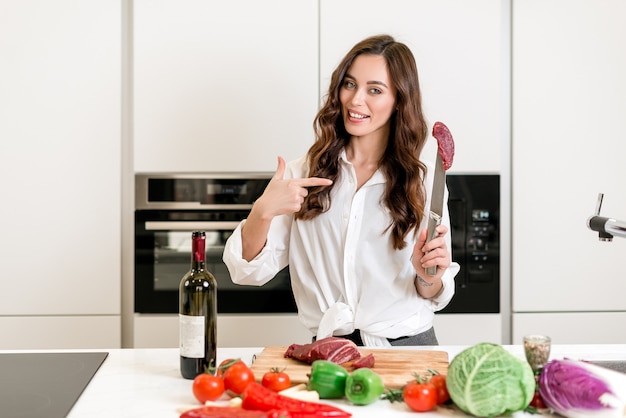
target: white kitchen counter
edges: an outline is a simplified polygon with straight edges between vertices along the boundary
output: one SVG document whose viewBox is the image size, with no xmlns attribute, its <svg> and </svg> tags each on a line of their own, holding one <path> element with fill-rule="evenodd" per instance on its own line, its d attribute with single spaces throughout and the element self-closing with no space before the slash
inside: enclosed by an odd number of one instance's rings
<svg viewBox="0 0 626 418">
<path fill-rule="evenodd" d="M 114 349 L 112 350 L 63 350 L 80 352 L 91 351 L 107 351 L 109 355 L 81 396 L 70 413 L 69 418 L 125 417 L 134 418 L 175 418 L 179 416 L 181 408 L 201 406 L 193 396 L 191 388 L 192 381 L 181 378 L 179 371 L 179 349 Z M 552 345 L 551 358 L 567 358 L 593 360 L 626 360 L 626 344 L 612 345 Z M 352 413 L 354 417 L 417 417 L 416 413 L 411 411 L 402 403 L 391 404 L 387 401 L 379 401 L 367 406 L 357 407 L 343 401 L 337 401 L 332 403 Z M 260 352 L 261 348 L 218 348 L 218 362 L 228 358 L 241 358 L 250 363 L 254 354 Z M 439 346 L 435 347 L 395 347 L 399 349 L 432 350 L 442 350 L 449 353 L 449 361 L 466 346 Z M 441 408 L 430 413 L 420 413 L 419 417 L 454 416 L 465 416 L 454 410 Z M 504 347 L 523 359 L 523 348 L 519 345 Z M 514 417 L 537 416 L 518 412 Z"/>
</svg>

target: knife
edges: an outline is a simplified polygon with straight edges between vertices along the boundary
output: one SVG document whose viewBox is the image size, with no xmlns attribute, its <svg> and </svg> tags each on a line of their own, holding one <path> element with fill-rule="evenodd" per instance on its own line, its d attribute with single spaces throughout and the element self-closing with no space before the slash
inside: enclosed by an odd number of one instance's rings
<svg viewBox="0 0 626 418">
<path fill-rule="evenodd" d="M 446 125 L 440 122 L 436 122 L 433 127 L 433 135 L 438 143 L 438 150 L 434 175 L 428 224 L 427 242 L 436 237 L 436 233 L 435 228 L 442 222 L 444 194 L 446 183 L 446 171 L 452 164 L 454 153 L 454 142 L 451 134 Z M 426 274 L 430 276 L 436 276 L 437 266 L 426 268 Z"/>
</svg>

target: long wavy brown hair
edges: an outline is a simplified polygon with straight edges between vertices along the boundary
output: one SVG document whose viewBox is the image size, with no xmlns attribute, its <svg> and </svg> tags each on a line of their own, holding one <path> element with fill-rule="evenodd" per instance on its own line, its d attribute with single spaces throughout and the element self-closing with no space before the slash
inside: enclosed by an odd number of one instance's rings
<svg viewBox="0 0 626 418">
<path fill-rule="evenodd" d="M 327 178 L 337 181 L 339 174 L 339 155 L 351 139 L 344 127 L 340 99 L 340 93 L 346 73 L 356 57 L 362 54 L 379 55 L 386 59 L 391 79 L 396 89 L 396 110 L 391 117 L 389 142 L 379 164 L 387 180 L 383 203 L 390 209 L 393 249 L 403 249 L 406 245 L 405 238 L 411 230 L 417 231 L 424 215 L 425 197 L 423 182 L 426 172 L 426 166 L 418 159 L 428 136 L 427 124 L 422 111 L 420 90 L 417 69 L 413 55 L 406 45 L 396 41 L 390 35 L 380 35 L 367 38 L 355 45 L 344 58 L 332 74 L 327 96 L 314 121 L 316 140 L 307 153 L 310 176 Z M 300 211 L 295 215 L 296 219 L 310 220 L 329 209 L 331 203 L 330 187 L 315 187 L 310 189 Z"/>
</svg>

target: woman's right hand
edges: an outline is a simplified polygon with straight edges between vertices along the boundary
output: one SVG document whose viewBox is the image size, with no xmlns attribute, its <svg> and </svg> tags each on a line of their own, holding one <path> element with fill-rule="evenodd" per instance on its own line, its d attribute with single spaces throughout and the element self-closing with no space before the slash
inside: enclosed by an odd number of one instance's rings
<svg viewBox="0 0 626 418">
<path fill-rule="evenodd" d="M 333 180 L 322 178 L 314 177 L 295 179 L 284 179 L 284 175 L 286 164 L 284 159 L 279 156 L 277 169 L 262 195 L 254 204 L 253 210 L 257 216 L 266 219 L 270 219 L 279 215 L 294 213 L 300 210 L 305 198 L 308 194 L 307 187 L 320 186 L 330 186 Z"/>
<path fill-rule="evenodd" d="M 242 257 L 249 262 L 258 255 L 265 245 L 271 222 L 275 216 L 293 213 L 299 211 L 308 193 L 307 187 L 318 186 L 330 186 L 333 180 L 313 177 L 297 179 L 284 179 L 285 163 L 283 157 L 278 157 L 278 168 L 263 193 L 254 204 L 242 229 Z"/>
</svg>

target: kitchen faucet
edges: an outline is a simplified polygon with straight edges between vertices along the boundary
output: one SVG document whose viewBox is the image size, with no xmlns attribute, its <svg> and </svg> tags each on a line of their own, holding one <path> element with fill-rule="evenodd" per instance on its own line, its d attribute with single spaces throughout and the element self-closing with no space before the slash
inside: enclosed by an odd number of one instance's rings
<svg viewBox="0 0 626 418">
<path fill-rule="evenodd" d="M 600 212 L 604 194 L 599 192 L 596 208 L 596 213 L 587 219 L 587 226 L 593 231 L 598 231 L 600 241 L 612 241 L 613 236 L 617 236 L 626 238 L 626 222 L 600 216 Z"/>
</svg>

